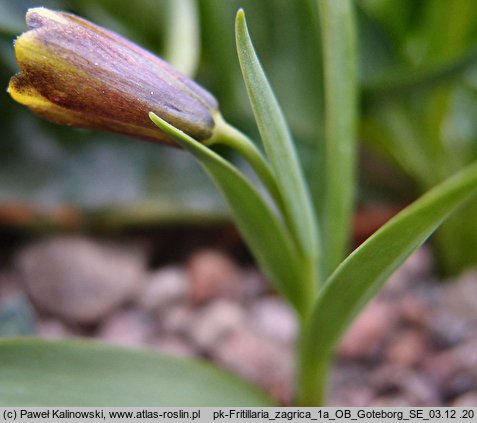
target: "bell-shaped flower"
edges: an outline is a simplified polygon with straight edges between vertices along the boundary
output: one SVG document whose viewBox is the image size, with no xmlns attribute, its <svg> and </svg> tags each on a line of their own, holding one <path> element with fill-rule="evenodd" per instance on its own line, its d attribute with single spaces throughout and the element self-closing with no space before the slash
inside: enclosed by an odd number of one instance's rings
<svg viewBox="0 0 477 423">
<path fill-rule="evenodd" d="M 15 55 L 21 71 L 11 79 L 8 90 L 12 97 L 41 117 L 58 124 L 105 130 L 156 141 L 175 144 L 171 139 L 151 122 L 147 113 L 152 112 L 197 140 L 203 141 L 209 139 L 213 134 L 217 113 L 217 101 L 212 95 L 161 59 L 115 33 L 102 28 L 71 14 L 40 8 L 33 8 L 26 13 L 27 31 L 15 40 Z"/>
</svg>

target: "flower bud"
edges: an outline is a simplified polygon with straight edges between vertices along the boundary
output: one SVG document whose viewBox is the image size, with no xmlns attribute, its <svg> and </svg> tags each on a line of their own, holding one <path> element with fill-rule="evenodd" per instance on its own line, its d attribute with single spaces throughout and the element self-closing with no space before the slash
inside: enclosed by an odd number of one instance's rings
<svg viewBox="0 0 477 423">
<path fill-rule="evenodd" d="M 215 124 L 213 116 L 217 113 L 217 101 L 212 95 L 156 56 L 117 34 L 97 26 L 72 14 L 34 7 L 27 12 L 26 19 L 28 30 L 15 40 L 15 55 L 21 71 L 10 80 L 8 91 L 15 100 L 28 107 L 39 116 L 55 123 L 66 125 L 104 130 L 171 144 L 176 144 L 150 121 L 148 113 L 152 111 L 166 121 L 199 141 L 204 141 L 212 136 Z"/>
</svg>

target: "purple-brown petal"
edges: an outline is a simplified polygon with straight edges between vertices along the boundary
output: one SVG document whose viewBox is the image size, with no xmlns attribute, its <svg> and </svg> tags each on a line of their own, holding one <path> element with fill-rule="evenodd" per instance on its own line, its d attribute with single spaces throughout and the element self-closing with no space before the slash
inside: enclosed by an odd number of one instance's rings
<svg viewBox="0 0 477 423">
<path fill-rule="evenodd" d="M 148 112 L 152 111 L 197 140 L 206 140 L 212 136 L 217 103 L 213 96 L 159 58 L 120 36 L 73 15 L 35 7 L 27 13 L 27 25 L 30 30 L 19 37 L 15 44 L 17 59 L 22 72 L 20 79 L 12 80 L 9 90 L 14 98 L 28 106 L 36 113 L 47 119 L 58 123 L 105 130 L 167 142 L 166 136 L 156 128 L 148 118 Z M 20 86 L 29 87 L 28 93 L 34 92 L 46 100 L 45 104 L 38 102 L 28 103 L 32 96 L 17 94 Z M 56 105 L 49 114 L 48 104 Z M 68 123 L 68 111 L 71 115 Z"/>
</svg>

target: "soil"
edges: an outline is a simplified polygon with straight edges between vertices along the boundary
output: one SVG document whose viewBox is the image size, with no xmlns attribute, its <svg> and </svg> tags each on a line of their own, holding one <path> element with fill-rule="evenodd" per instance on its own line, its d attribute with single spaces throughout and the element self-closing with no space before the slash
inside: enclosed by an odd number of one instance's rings
<svg viewBox="0 0 477 423">
<path fill-rule="evenodd" d="M 294 313 L 276 294 L 261 273 L 257 270 L 234 230 L 228 227 L 204 229 L 199 233 L 187 230 L 167 230 L 152 236 L 145 233 L 105 239 L 73 235 L 59 235 L 31 238 L 3 237 L 2 246 L 4 253 L 0 265 L 0 335 L 28 334 L 48 338 L 86 337 L 135 348 L 148 348 L 175 355 L 200 357 L 230 370 L 260 386 L 283 405 L 292 404 L 294 392 L 294 345 L 298 328 Z M 426 246 L 418 251 L 392 276 L 378 296 L 370 302 L 345 335 L 338 348 L 330 379 L 329 406 L 477 406 L 477 270 L 470 270 L 451 280 L 438 280 L 430 249 Z"/>
</svg>

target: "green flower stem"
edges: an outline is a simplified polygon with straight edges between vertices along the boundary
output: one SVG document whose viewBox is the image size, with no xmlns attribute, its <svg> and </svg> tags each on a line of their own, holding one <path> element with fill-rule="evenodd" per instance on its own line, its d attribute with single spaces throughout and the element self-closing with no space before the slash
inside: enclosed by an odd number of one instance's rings
<svg viewBox="0 0 477 423">
<path fill-rule="evenodd" d="M 286 209 L 284 203 L 283 198 L 277 185 L 275 177 L 268 163 L 260 151 L 256 146 L 253 141 L 244 134 L 229 124 L 219 114 L 215 117 L 216 129 L 213 137 L 202 143 L 208 146 L 219 144 L 227 146 L 241 154 L 248 162 L 252 167 L 266 188 L 275 203 L 281 212 L 285 213 Z"/>
<path fill-rule="evenodd" d="M 306 356 L 307 352 L 305 346 L 306 342 L 304 338 L 309 335 L 309 331 L 305 329 L 306 321 L 301 324 L 300 338 L 298 346 L 298 353 L 296 357 L 297 363 L 297 392 L 295 400 L 295 404 L 302 407 L 319 406 L 324 406 L 327 398 L 328 375 L 330 370 L 330 365 L 331 357 L 326 360 L 321 360 L 318 365 L 310 369 L 309 362 Z"/>
<path fill-rule="evenodd" d="M 306 292 L 307 298 L 306 296 L 307 301 L 304 304 L 302 312 L 299 317 L 301 325 L 304 325 L 306 323 L 310 316 L 317 297 L 319 291 L 319 287 L 317 283 L 320 277 L 318 268 L 316 264 L 317 261 L 315 257 L 305 254 L 301 254 L 301 260 L 303 268 L 303 278 L 302 283 Z"/>
</svg>

